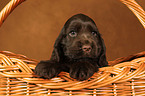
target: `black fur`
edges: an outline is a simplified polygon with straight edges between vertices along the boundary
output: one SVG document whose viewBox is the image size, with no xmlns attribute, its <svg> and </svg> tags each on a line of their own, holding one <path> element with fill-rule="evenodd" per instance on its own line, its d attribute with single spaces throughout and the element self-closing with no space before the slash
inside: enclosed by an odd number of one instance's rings
<svg viewBox="0 0 145 96">
<path fill-rule="evenodd" d="M 104 42 L 98 30 L 94 21 L 89 17 L 83 14 L 78 14 L 73 16 L 65 23 L 65 24 L 63 28 L 54 45 L 54 49 L 52 53 L 51 59 L 47 61 L 42 61 L 36 66 L 35 70 L 35 74 L 46 78 L 52 78 L 56 76 L 62 71 L 68 72 L 70 73 L 70 77 L 74 78 L 78 80 L 85 80 L 92 76 L 95 73 L 93 72 L 97 72 L 99 67 L 103 67 L 108 65 L 106 58 L 106 50 Z"/>
</svg>

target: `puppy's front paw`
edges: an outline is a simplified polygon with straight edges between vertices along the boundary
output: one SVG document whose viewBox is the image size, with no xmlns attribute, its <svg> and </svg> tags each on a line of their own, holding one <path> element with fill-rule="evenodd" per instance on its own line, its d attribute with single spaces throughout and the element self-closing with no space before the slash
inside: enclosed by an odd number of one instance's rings
<svg viewBox="0 0 145 96">
<path fill-rule="evenodd" d="M 80 81 L 85 80 L 89 78 L 93 75 L 95 71 L 98 71 L 98 68 L 92 64 L 88 62 L 79 62 L 72 64 L 72 65 L 70 69 L 70 77 L 74 78 Z"/>
<path fill-rule="evenodd" d="M 59 66 L 61 65 L 58 64 L 53 62 L 47 61 L 42 61 L 39 63 L 38 64 L 35 69 L 34 72 L 36 75 L 47 78 L 49 79 L 54 77 L 58 75 L 60 72 L 61 71 Z"/>
</svg>

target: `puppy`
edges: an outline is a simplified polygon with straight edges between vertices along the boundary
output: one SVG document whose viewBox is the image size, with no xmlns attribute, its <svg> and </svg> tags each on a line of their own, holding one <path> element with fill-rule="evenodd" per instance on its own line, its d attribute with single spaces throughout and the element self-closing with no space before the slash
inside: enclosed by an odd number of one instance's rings
<svg viewBox="0 0 145 96">
<path fill-rule="evenodd" d="M 35 74 L 49 79 L 54 77 L 58 75 L 61 71 L 69 72 L 70 77 L 74 78 L 78 80 L 85 80 L 92 76 L 94 73 L 98 71 L 98 68 L 103 67 L 108 65 L 106 58 L 106 50 L 104 42 L 98 30 L 94 21 L 89 17 L 83 14 L 77 14 L 68 19 L 61 31 L 61 32 L 56 41 L 54 45 L 54 49 L 52 53 L 51 59 L 47 61 L 42 61 L 39 63 L 38 64 L 35 69 Z"/>
</svg>

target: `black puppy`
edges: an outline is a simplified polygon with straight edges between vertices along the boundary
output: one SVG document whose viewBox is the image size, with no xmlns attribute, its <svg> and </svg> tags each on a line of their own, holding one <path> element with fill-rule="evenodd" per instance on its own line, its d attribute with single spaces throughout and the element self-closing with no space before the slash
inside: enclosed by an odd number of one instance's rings
<svg viewBox="0 0 145 96">
<path fill-rule="evenodd" d="M 85 15 L 81 14 L 77 14 L 77 15 L 72 16 L 65 24 L 63 28 L 54 45 L 54 49 L 50 60 L 46 61 L 42 61 L 36 66 L 35 70 L 35 74 L 49 79 L 56 76 L 62 71 L 69 72 L 70 76 L 70 77 L 74 78 L 78 80 L 85 80 L 92 76 L 98 69 L 99 67 L 103 67 L 108 65 L 106 58 L 106 51 L 104 42 L 97 28 L 95 23 L 92 19 Z"/>
</svg>

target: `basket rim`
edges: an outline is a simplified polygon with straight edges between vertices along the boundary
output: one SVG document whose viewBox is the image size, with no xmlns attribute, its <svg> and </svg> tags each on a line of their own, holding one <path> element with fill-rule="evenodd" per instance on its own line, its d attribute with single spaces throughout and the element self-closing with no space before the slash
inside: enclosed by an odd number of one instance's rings
<svg viewBox="0 0 145 96">
<path fill-rule="evenodd" d="M 57 77 L 47 80 L 49 79 L 46 79 L 40 78 L 33 73 L 33 71 L 38 62 L 33 61 L 31 62 L 30 63 L 31 59 L 27 59 L 26 56 L 21 55 L 26 58 L 19 58 L 20 55 L 18 54 L 19 55 L 12 53 L 8 52 L 9 54 L 5 53 L 8 51 L 2 52 L 1 50 L 0 55 L 0 76 L 2 76 L 4 78 L 15 78 L 19 80 L 24 82 L 31 83 L 35 84 L 41 87 L 47 88 L 56 89 L 73 90 L 80 90 L 85 88 L 90 89 L 102 87 L 108 85 L 108 84 L 125 82 L 130 80 L 134 78 L 140 78 L 144 77 L 145 71 L 144 72 L 145 66 L 145 51 L 126 57 L 118 59 L 113 62 L 113 65 L 106 67 L 99 68 L 99 71 L 95 73 L 92 77 L 87 80 L 82 81 L 78 81 L 74 79 L 69 76 L 69 73 L 65 72 L 61 72 Z M 114 63 L 115 61 L 116 63 L 115 65 Z M 17 57 L 18 55 L 18 59 Z M 112 76 L 113 74 L 113 78 Z"/>
</svg>

